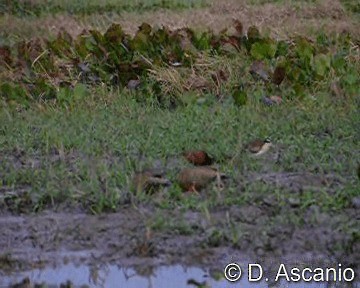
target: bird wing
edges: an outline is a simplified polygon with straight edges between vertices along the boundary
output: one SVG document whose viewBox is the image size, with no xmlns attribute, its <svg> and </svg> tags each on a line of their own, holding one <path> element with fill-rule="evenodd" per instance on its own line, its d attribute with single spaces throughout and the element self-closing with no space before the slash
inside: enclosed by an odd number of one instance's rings
<svg viewBox="0 0 360 288">
<path fill-rule="evenodd" d="M 263 141 L 259 140 L 255 140 L 249 144 L 248 147 L 249 151 L 253 153 L 257 153 L 261 149 L 263 145 Z"/>
</svg>

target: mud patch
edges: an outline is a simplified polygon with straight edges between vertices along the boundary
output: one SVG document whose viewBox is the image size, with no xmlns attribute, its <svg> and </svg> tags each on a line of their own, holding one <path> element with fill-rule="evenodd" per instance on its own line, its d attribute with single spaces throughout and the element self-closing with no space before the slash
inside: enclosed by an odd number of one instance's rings
<svg viewBox="0 0 360 288">
<path fill-rule="evenodd" d="M 56 268 L 38 269 L 23 273 L 17 276 L 9 276 L 0 280 L 0 287 L 7 287 L 11 285 L 18 287 L 27 287 L 24 285 L 37 285 L 43 287 L 125 287 L 129 288 L 136 287 L 147 287 L 168 288 L 171 281 L 171 287 L 179 288 L 188 287 L 210 287 L 214 288 L 233 287 L 241 287 L 245 288 L 252 287 L 258 287 L 262 288 L 273 287 L 263 280 L 252 283 L 248 282 L 246 277 L 242 277 L 240 281 L 233 283 L 226 281 L 221 272 L 197 267 L 185 267 L 180 265 L 162 266 L 156 268 L 148 267 L 146 271 L 135 268 L 125 268 L 114 265 L 107 265 L 91 266 L 67 264 Z M 328 287 L 326 283 L 311 283 L 301 282 L 290 284 L 283 280 L 276 283 L 277 287 L 295 287 L 320 288 Z M 238 263 L 244 268 L 243 275 L 248 275 L 248 271 L 246 263 Z M 20 279 L 24 277 L 21 281 L 16 279 Z M 72 281 L 65 279 L 73 279 Z"/>
<path fill-rule="evenodd" d="M 280 187 L 286 188 L 290 191 L 296 192 L 300 192 L 306 190 L 311 190 L 320 191 L 321 189 L 325 189 L 329 191 L 333 191 L 345 183 L 342 179 L 335 175 L 326 175 L 314 174 L 306 172 L 279 172 L 275 173 L 253 174 L 248 177 L 254 181 L 261 181 L 267 184 L 274 185 Z"/>
<path fill-rule="evenodd" d="M 164 218 L 173 220 L 174 225 L 159 229 L 151 224 L 155 210 L 150 207 L 142 207 L 141 211 L 131 208 L 125 208 L 119 213 L 94 216 L 83 214 L 55 214 L 50 212 L 32 216 L 4 216 L 0 218 L 0 273 L 5 274 L 34 269 L 34 267 L 55 267 L 68 263 L 87 265 L 96 265 L 111 263 L 124 267 L 157 267 L 163 265 L 179 264 L 203 267 L 210 269 L 222 269 L 226 263 L 251 259 L 260 262 L 266 267 L 272 267 L 276 261 L 285 261 L 289 263 L 321 263 L 332 264 L 341 263 L 359 269 L 359 242 L 353 232 L 358 231 L 359 216 L 355 209 L 350 209 L 341 215 L 333 215 L 322 212 L 315 206 L 310 208 L 304 218 L 304 224 L 298 227 L 287 221 L 286 217 L 289 210 L 284 209 L 275 216 L 272 210 L 249 205 L 242 207 L 233 206 L 209 212 L 211 216 L 208 220 L 203 213 L 197 212 L 184 213 L 177 211 L 164 213 Z M 179 229 L 176 223 L 187 223 L 190 228 L 186 231 Z"/>
</svg>

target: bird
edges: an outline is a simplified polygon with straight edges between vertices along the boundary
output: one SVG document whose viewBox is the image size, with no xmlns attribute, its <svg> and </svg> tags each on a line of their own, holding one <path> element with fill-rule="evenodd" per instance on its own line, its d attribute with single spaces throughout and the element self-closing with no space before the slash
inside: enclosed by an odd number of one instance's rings
<svg viewBox="0 0 360 288">
<path fill-rule="evenodd" d="M 186 151 L 182 154 L 185 158 L 187 161 L 196 166 L 205 166 L 212 165 L 214 161 L 215 160 L 211 157 L 210 157 L 208 153 L 202 150 L 194 150 L 190 151 Z"/>
<path fill-rule="evenodd" d="M 204 188 L 212 182 L 216 180 L 218 188 L 222 190 L 223 186 L 222 179 L 227 178 L 227 177 L 224 173 L 220 173 L 215 167 L 209 166 L 202 166 L 200 167 L 185 168 L 180 171 L 177 179 L 179 184 L 183 191 L 190 192 L 194 192 L 198 194 L 200 190 Z"/>
<path fill-rule="evenodd" d="M 256 139 L 250 142 L 246 145 L 247 150 L 254 155 L 258 156 L 263 154 L 269 150 L 269 149 L 272 145 L 271 141 L 268 137 L 264 140 Z"/>
<path fill-rule="evenodd" d="M 139 172 L 135 172 L 135 173 L 132 179 L 132 188 L 136 191 L 141 191 L 150 192 L 153 190 L 162 186 L 167 186 L 171 185 L 171 184 L 170 180 L 166 179 L 163 172 L 158 170 L 152 169 L 146 169 L 144 170 Z"/>
</svg>

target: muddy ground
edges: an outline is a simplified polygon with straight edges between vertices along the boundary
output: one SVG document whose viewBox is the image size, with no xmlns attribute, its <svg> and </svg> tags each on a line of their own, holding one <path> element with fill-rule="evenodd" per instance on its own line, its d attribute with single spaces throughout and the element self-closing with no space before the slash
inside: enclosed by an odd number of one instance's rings
<svg viewBox="0 0 360 288">
<path fill-rule="evenodd" d="M 176 231 L 149 231 L 144 224 L 144 219 L 153 217 L 154 210 L 150 207 L 123 208 L 121 212 L 96 216 L 76 213 L 55 213 L 48 211 L 36 215 L 24 216 L 15 216 L 5 215 L 0 218 L 0 269 L 2 273 L 38 268 L 69 262 L 95 264 L 112 262 L 123 266 L 155 266 L 163 264 L 181 263 L 187 265 L 198 265 L 220 270 L 228 261 L 258 261 L 266 266 L 278 261 L 309 263 L 341 263 L 359 269 L 359 261 L 360 241 L 348 233 L 344 233 L 344 229 L 357 226 L 359 215 L 357 208 L 349 208 L 340 214 L 320 213 L 317 206 L 310 207 L 306 213 L 302 227 L 297 227 L 283 223 L 269 227 L 270 219 L 276 220 L 280 215 L 285 216 L 288 209 L 296 209 L 288 207 L 276 214 L 269 203 L 261 207 L 249 205 L 241 207 L 236 206 L 219 208 L 211 212 L 211 219 L 206 219 L 202 212 L 167 212 L 166 218 L 176 222 L 186 221 L 191 227 L 191 232 L 183 233 Z M 232 232 L 228 224 L 229 216 L 241 229 L 241 236 L 235 244 L 229 239 Z M 222 234 L 213 233 L 216 226 Z"/>
<path fill-rule="evenodd" d="M 68 262 L 95 265 L 103 263 L 111 263 L 127 267 L 136 267 L 140 273 L 147 273 L 142 268 L 162 265 L 179 264 L 208 268 L 221 271 L 229 262 L 259 262 L 271 272 L 275 262 L 298 263 L 306 265 L 341 265 L 353 267 L 359 276 L 360 242 L 358 237 L 360 214 L 360 198 L 354 197 L 346 209 L 326 212 L 318 206 L 314 204 L 304 209 L 299 201 L 299 195 L 309 189 L 323 193 L 325 189 L 330 195 L 346 183 L 346 179 L 333 175 L 321 175 L 298 172 L 279 173 L 264 171 L 260 173 L 248 173 L 245 178 L 249 181 L 259 181 L 271 187 L 281 187 L 291 192 L 284 203 L 279 203 L 275 193 L 266 196 L 259 194 L 260 201 L 250 201 L 241 205 L 217 205 L 206 211 L 198 211 L 181 208 L 175 209 L 159 209 L 155 203 L 130 202 L 119 207 L 115 213 L 105 213 L 93 216 L 76 206 L 70 207 L 64 202 L 55 209 L 49 208 L 35 214 L 26 209 L 26 201 L 21 205 L 25 213 L 12 209 L 13 203 L 5 197 L 9 192 L 5 186 L 0 189 L 0 275 L 32 269 L 60 265 Z M 12 157 L 8 155 L 7 160 L 20 169 L 29 162 L 13 160 L 26 156 Z M 168 169 L 177 166 L 179 162 L 169 161 Z M 18 188 L 16 194 L 26 193 L 27 187 Z M 206 197 L 206 190 L 199 197 Z M 299 222 L 290 220 L 295 217 Z M 41 163 L 34 158 L 34 163 Z M 31 165 L 34 169 L 39 165 Z"/>
</svg>

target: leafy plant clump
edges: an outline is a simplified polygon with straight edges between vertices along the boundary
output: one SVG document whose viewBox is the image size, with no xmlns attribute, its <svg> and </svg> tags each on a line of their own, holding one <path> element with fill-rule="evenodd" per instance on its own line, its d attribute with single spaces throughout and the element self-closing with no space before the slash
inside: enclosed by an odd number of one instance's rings
<svg viewBox="0 0 360 288">
<path fill-rule="evenodd" d="M 235 105 L 245 105 L 247 101 L 247 89 L 255 82 L 261 83 L 266 91 L 274 91 L 282 85 L 284 90 L 289 88 L 297 95 L 303 95 L 306 88 L 310 87 L 315 83 L 329 78 L 340 79 L 336 84 L 338 89 L 345 89 L 349 94 L 354 94 L 359 84 L 359 77 L 352 62 L 358 63 L 359 49 L 348 35 L 341 35 L 336 38 L 320 35 L 316 41 L 297 36 L 287 41 L 280 41 L 261 35 L 257 27 L 251 26 L 245 35 L 241 22 L 235 20 L 232 34 L 227 29 L 218 34 L 208 31 L 196 34 L 191 28 L 184 28 L 172 31 L 165 27 L 156 30 L 147 23 L 142 24 L 134 36 L 127 35 L 119 24 L 112 24 L 104 34 L 96 30 L 84 31 L 74 39 L 64 30 L 53 40 L 36 38 L 26 42 L 22 41 L 12 47 L 6 46 L 0 47 L 0 97 L 8 103 L 28 105 L 33 101 L 51 101 L 57 103 L 70 103 L 75 100 L 82 100 L 87 97 L 89 88 L 99 85 L 112 86 L 130 89 L 146 89 L 146 94 L 167 95 L 196 90 L 201 93 L 213 92 L 217 94 L 225 87 L 227 93 L 233 95 Z M 220 56 L 228 60 L 238 56 L 244 61 L 244 69 L 249 71 L 253 78 L 238 74 L 233 87 L 226 85 L 230 77 L 223 71 L 212 65 L 207 73 L 212 76 L 210 80 L 200 77 L 205 71 L 194 70 L 195 65 L 205 59 L 214 59 Z M 180 82 L 183 75 L 188 75 L 190 71 L 194 77 L 182 82 L 182 89 L 168 89 L 165 77 L 156 77 L 161 69 L 171 71 L 173 79 L 175 74 L 179 76 Z"/>
</svg>

